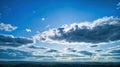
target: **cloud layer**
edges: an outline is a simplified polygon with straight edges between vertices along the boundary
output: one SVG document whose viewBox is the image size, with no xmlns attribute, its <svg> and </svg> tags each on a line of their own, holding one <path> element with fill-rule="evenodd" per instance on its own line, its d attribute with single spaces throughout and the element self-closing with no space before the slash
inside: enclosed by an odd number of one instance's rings
<svg viewBox="0 0 120 67">
<path fill-rule="evenodd" d="M 13 26 L 10 24 L 8 24 L 0 23 L 0 30 L 8 31 L 12 31 L 17 29 L 17 27 Z"/>
<path fill-rule="evenodd" d="M 58 28 L 54 28 L 47 31 L 43 32 L 40 34 L 35 35 L 34 38 L 34 39 L 46 42 L 61 43 L 61 44 L 64 43 L 62 44 L 69 43 L 82 43 L 80 42 L 89 43 L 95 43 L 93 44 L 98 43 L 107 42 L 116 41 L 120 40 L 120 18 L 117 18 L 112 16 L 110 17 L 104 17 L 96 20 L 92 22 L 75 23 L 68 25 L 64 25 Z"/>
<path fill-rule="evenodd" d="M 0 49 L 0 59 L 21 59 L 31 56 L 31 54 L 27 52 L 22 51 L 13 49 Z"/>
<path fill-rule="evenodd" d="M 29 44 L 33 43 L 33 40 L 28 38 L 22 37 L 15 37 L 11 35 L 4 35 L 0 34 L 0 46 L 19 46 L 27 44 Z"/>
<path fill-rule="evenodd" d="M 10 47 L 6 48 L 3 46 L 0 47 L 0 60 L 17 60 L 32 61 L 30 60 L 35 61 L 104 61 L 102 60 L 106 61 L 110 61 L 114 62 L 115 61 L 119 61 L 120 57 L 120 49 L 119 47 L 115 48 L 117 47 L 111 49 L 111 48 L 107 50 L 100 52 L 96 52 L 89 50 L 82 50 L 73 48 L 69 48 L 57 49 L 48 48 L 36 45 L 32 45 L 30 46 L 24 46 L 20 48 L 19 46 L 19 48 L 15 47 L 14 49 L 14 47 Z"/>
</svg>

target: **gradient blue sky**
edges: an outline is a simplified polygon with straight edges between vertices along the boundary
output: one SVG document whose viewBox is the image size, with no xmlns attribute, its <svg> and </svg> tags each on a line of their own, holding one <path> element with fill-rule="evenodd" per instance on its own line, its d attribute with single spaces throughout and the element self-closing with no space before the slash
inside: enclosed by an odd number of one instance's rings
<svg viewBox="0 0 120 67">
<path fill-rule="evenodd" d="M 119 7 L 120 7 L 120 4 L 119 6 L 117 5 L 120 1 L 120 0 L 0 0 L 0 23 L 9 24 L 10 24 L 13 26 L 17 27 L 17 29 L 13 31 L 9 32 L 4 30 L 0 30 L 0 34 L 5 35 L 12 35 L 15 37 L 23 37 L 30 38 L 32 39 L 35 35 L 43 32 L 53 28 L 58 28 L 65 24 L 70 25 L 68 24 L 77 23 L 81 23 L 85 21 L 91 22 L 91 23 L 95 20 L 105 17 L 105 16 L 109 17 L 111 16 L 120 18 L 120 9 L 115 9 Z M 116 61 L 120 62 L 120 46 L 119 48 L 120 42 L 109 43 L 95 47 L 89 47 L 92 45 L 87 44 L 83 45 L 79 45 L 79 43 L 78 43 L 74 45 L 64 45 L 60 43 L 59 44 L 39 41 L 36 41 L 33 45 L 32 43 L 33 46 L 46 47 L 45 49 L 31 48 L 28 46 L 11 47 L 7 46 L 0 46 L 5 49 L 7 50 L 5 50 L 1 49 L 0 53 L 0 60 L 22 60 L 24 59 L 29 61 L 31 58 L 35 60 L 38 59 L 42 61 L 44 61 L 41 59 L 46 59 L 46 61 L 80 61 L 86 59 L 88 60 L 86 61 L 102 61 L 100 59 L 104 59 L 107 57 L 106 61 Z M 113 58 L 115 56 L 102 56 L 106 50 L 107 50 L 106 54 L 114 49 L 115 48 L 119 49 L 118 50 L 118 53 L 116 50 L 117 55 L 117 59 Z M 21 53 L 24 57 L 20 59 L 17 56 L 17 52 Z M 61 55 L 62 54 L 69 57 L 65 60 L 66 57 L 60 57 L 57 55 Z M 69 51 L 69 50 L 73 49 L 77 51 L 73 52 Z M 90 59 L 94 57 L 94 58 L 98 57 L 99 54 L 99 59 L 92 59 Z M 30 53 L 33 52 L 32 54 L 28 55 L 26 55 L 26 53 Z M 34 56 L 34 52 L 35 53 L 40 56 Z M 81 57 L 82 54 L 87 56 L 84 57 Z M 102 51 L 94 52 L 97 50 L 101 50 Z M 47 55 L 53 56 L 52 57 L 47 57 Z M 63 50 L 67 52 L 66 53 L 62 52 Z M 52 52 L 50 53 L 46 53 L 45 55 L 45 52 Z M 74 56 L 73 55 L 78 55 L 78 57 Z M 26 31 L 27 28 L 30 31 Z M 109 58 L 112 58 L 111 60 L 107 59 Z M 6 52 L 6 54 L 2 54 L 5 52 Z M 8 55 L 10 54 L 8 53 L 14 53 L 12 54 Z M 4 57 L 2 56 L 7 55 Z M 70 48 L 72 48 L 71 49 L 67 49 Z M 17 48 L 19 49 L 14 49 Z M 81 50 L 81 55 L 80 53 Z M 68 54 L 73 54 L 71 55 Z"/>
</svg>

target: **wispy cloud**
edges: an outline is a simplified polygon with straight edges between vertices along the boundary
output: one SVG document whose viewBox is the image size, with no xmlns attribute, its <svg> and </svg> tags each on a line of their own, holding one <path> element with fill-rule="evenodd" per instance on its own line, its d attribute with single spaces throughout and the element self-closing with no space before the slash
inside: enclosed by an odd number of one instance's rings
<svg viewBox="0 0 120 67">
<path fill-rule="evenodd" d="M 116 6 L 118 7 L 115 9 L 120 9 L 120 2 L 118 2 Z"/>
<path fill-rule="evenodd" d="M 31 29 L 26 29 L 26 32 L 31 32 Z"/>
<path fill-rule="evenodd" d="M 54 28 L 47 31 L 45 31 L 39 34 L 36 34 L 34 37 L 34 39 L 39 40 L 45 42 L 49 42 L 63 44 L 70 43 L 68 44 L 73 43 L 82 43 L 80 42 L 89 43 L 95 44 L 96 43 L 101 43 L 106 42 L 106 43 L 114 41 L 116 41 L 120 40 L 120 29 L 119 31 L 120 27 L 120 18 L 117 18 L 112 16 L 110 17 L 104 17 L 96 20 L 92 22 L 76 23 L 75 23 L 68 25 L 64 25 L 58 28 Z"/>
<path fill-rule="evenodd" d="M 50 26 L 49 23 L 46 27 L 47 28 L 51 27 Z"/>
<path fill-rule="evenodd" d="M 8 24 L 0 23 L 0 30 L 8 31 L 12 31 L 17 29 L 17 27 L 13 26 L 10 24 Z"/>
<path fill-rule="evenodd" d="M 23 59 L 27 57 L 30 57 L 31 55 L 31 53 L 26 52 L 18 50 L 12 49 L 8 48 L 10 49 L 0 49 L 0 60 L 3 59 L 9 59 L 7 60 L 14 59 Z"/>
<path fill-rule="evenodd" d="M 6 49 L 0 48 L 0 60 L 16 60 L 14 59 L 18 60 L 31 61 L 31 59 L 33 59 L 32 61 L 85 61 L 83 62 L 88 61 L 100 61 L 104 62 L 107 61 L 111 61 L 115 62 L 112 60 L 116 59 L 118 59 L 114 61 L 119 61 L 120 55 L 119 51 L 119 47 L 116 47 L 116 49 L 110 49 L 106 51 L 98 52 L 96 52 L 88 50 L 81 50 L 73 48 L 65 48 L 61 50 L 60 49 L 56 49 L 48 48 L 36 45 L 30 45 L 32 46 L 24 47 L 20 47 L 23 49 L 17 48 L 19 47 L 15 48 L 10 48 L 10 47 Z M 6 55 L 7 57 L 7 58 L 5 57 Z"/>
</svg>

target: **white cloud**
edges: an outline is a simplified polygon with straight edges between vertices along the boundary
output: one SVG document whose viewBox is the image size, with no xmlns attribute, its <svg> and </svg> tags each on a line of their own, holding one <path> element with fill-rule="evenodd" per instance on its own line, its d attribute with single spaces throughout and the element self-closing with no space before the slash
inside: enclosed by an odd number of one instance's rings
<svg viewBox="0 0 120 67">
<path fill-rule="evenodd" d="M 117 8 L 115 9 L 120 9 L 120 2 L 117 3 Z"/>
<path fill-rule="evenodd" d="M 45 20 L 44 16 L 43 18 L 41 18 L 42 21 L 46 21 Z"/>
<path fill-rule="evenodd" d="M 31 29 L 26 29 L 26 32 L 31 32 Z"/>
<path fill-rule="evenodd" d="M 47 28 L 51 27 L 50 26 L 49 23 L 46 27 Z"/>
<path fill-rule="evenodd" d="M 106 42 L 106 43 L 120 40 L 120 18 L 117 18 L 112 16 L 110 17 L 104 17 L 96 20 L 92 22 L 75 23 L 68 25 L 67 24 L 62 26 L 58 28 L 54 28 L 47 31 L 45 31 L 39 34 L 36 34 L 33 38 L 37 40 L 39 40 L 45 42 L 63 44 L 68 44 L 75 43 L 73 44 L 78 43 L 78 44 L 81 43 L 91 43 L 93 44 Z"/>
<path fill-rule="evenodd" d="M 22 47 L 22 49 L 14 48 L 15 49 L 9 48 L 6 49 L 0 48 L 0 60 L 9 59 L 9 60 L 13 59 L 11 60 L 16 59 L 22 59 L 26 60 L 27 58 L 27 61 L 31 61 L 32 57 L 33 58 L 35 59 L 33 60 L 32 61 L 38 61 L 39 58 L 39 61 L 44 61 L 44 60 L 47 61 L 73 61 L 71 62 L 76 61 L 84 61 L 82 62 L 89 61 L 100 61 L 105 62 L 102 60 L 108 61 L 106 62 L 111 61 L 115 62 L 113 61 L 118 61 L 120 59 L 119 57 L 118 59 L 119 55 L 116 55 L 118 56 L 117 59 L 118 60 L 114 60 L 113 56 L 114 57 L 116 57 L 115 55 L 112 55 L 112 53 L 115 54 L 120 52 L 119 50 L 116 49 L 112 50 L 104 51 L 99 53 L 98 51 L 97 54 L 95 52 L 88 50 L 81 50 L 73 48 L 65 48 L 65 50 L 63 49 L 64 50 L 60 49 L 61 50 L 56 49 L 48 48 L 36 45 L 32 45 L 32 46 L 27 47 L 29 48 L 25 47 Z M 7 57 L 2 57 L 4 55 L 9 57 L 5 58 Z M 111 57 L 113 58 L 111 59 L 107 59 L 110 57 Z M 115 51 L 117 50 L 117 52 Z M 110 52 L 111 54 L 109 54 Z"/>
<path fill-rule="evenodd" d="M 8 24 L 0 23 L 0 30 L 11 31 L 18 29 L 16 28 L 18 27 L 13 26 L 10 24 Z"/>
</svg>

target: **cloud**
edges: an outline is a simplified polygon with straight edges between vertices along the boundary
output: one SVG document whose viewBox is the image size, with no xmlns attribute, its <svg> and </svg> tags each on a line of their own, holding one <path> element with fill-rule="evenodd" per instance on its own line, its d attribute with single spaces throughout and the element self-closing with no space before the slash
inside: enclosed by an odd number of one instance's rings
<svg viewBox="0 0 120 67">
<path fill-rule="evenodd" d="M 30 45 L 32 46 L 29 46 L 29 48 L 36 49 L 48 49 L 45 47 L 38 46 L 34 45 Z"/>
<path fill-rule="evenodd" d="M 42 21 L 46 21 L 45 20 L 44 16 L 43 18 L 41 18 Z"/>
<path fill-rule="evenodd" d="M 120 46 L 116 46 L 118 47 L 114 47 L 110 49 L 107 51 L 106 50 L 106 54 L 116 56 L 120 56 Z"/>
<path fill-rule="evenodd" d="M 113 57 L 120 56 L 120 47 L 118 45 L 117 47 L 113 47 L 107 50 L 101 52 L 104 52 L 100 55 L 103 56 L 107 56 L 105 57 L 109 56 Z"/>
<path fill-rule="evenodd" d="M 45 49 L 44 48 L 41 52 L 39 49 L 33 49 L 25 47 L 21 49 L 22 48 L 15 47 L 17 48 L 11 47 L 5 48 L 2 46 L 0 46 L 4 48 L 0 48 L 0 60 L 10 60 L 8 61 L 12 60 L 16 60 L 14 59 L 21 61 L 19 60 L 27 61 L 25 60 L 30 61 L 32 60 L 30 59 L 34 58 L 35 59 L 31 61 L 37 61 L 39 60 L 40 62 L 40 60 L 43 61 L 45 60 L 43 59 L 46 59 L 45 61 L 49 61 L 47 59 L 52 59 L 50 60 L 53 61 L 53 56 L 50 55 L 52 54 L 46 54 L 43 50 L 47 50 Z M 35 54 L 35 52 L 36 52 L 36 53 Z"/>
<path fill-rule="evenodd" d="M 46 27 L 47 28 L 51 27 L 50 26 L 49 23 Z"/>
<path fill-rule="evenodd" d="M 77 52 L 77 50 L 73 48 L 65 48 L 65 51 L 70 52 Z"/>
<path fill-rule="evenodd" d="M 26 52 L 18 50 L 12 49 L 8 48 L 10 49 L 0 49 L 0 59 L 20 59 L 31 56 L 31 53 Z"/>
<path fill-rule="evenodd" d="M 76 54 L 64 54 L 60 55 L 56 55 L 55 57 L 63 57 L 64 58 L 69 57 L 73 58 L 74 57 L 82 57 L 83 59 L 84 56 Z"/>
<path fill-rule="evenodd" d="M 58 28 L 54 28 L 47 31 L 45 31 L 39 34 L 37 34 L 34 36 L 32 37 L 36 40 L 39 40 L 45 42 L 54 43 L 65 44 L 72 43 L 70 44 L 74 43 L 72 44 L 77 43 L 93 43 L 91 44 L 101 43 L 105 42 L 106 43 L 120 40 L 120 18 L 117 18 L 112 16 L 110 17 L 104 17 L 96 20 L 92 22 L 75 23 L 68 25 L 64 25 Z"/>
<path fill-rule="evenodd" d="M 17 29 L 17 27 L 13 26 L 10 24 L 8 24 L 0 23 L 0 30 L 9 31 L 9 32 Z"/>
<path fill-rule="evenodd" d="M 99 45 L 91 45 L 93 46 L 89 46 L 92 47 L 97 47 Z"/>
<path fill-rule="evenodd" d="M 31 29 L 26 29 L 26 32 L 31 32 Z"/>
<path fill-rule="evenodd" d="M 21 37 L 15 37 L 11 35 L 6 35 L 0 34 L 0 46 L 14 46 L 12 47 L 17 46 L 19 46 L 28 44 L 32 44 L 33 42 L 33 40 L 29 38 Z"/>
<path fill-rule="evenodd" d="M 110 53 L 119 53 L 120 55 L 120 49 L 117 49 L 110 51 Z"/>
<path fill-rule="evenodd" d="M 97 49 L 99 50 L 94 50 L 97 52 L 101 52 L 103 50 Z"/>
<path fill-rule="evenodd" d="M 56 53 L 57 52 L 58 53 L 60 51 L 53 49 L 49 49 L 49 50 L 45 52 L 50 53 Z"/>
<path fill-rule="evenodd" d="M 118 7 L 115 9 L 120 9 L 120 2 L 118 2 L 116 6 Z"/>
<path fill-rule="evenodd" d="M 93 56 L 94 54 L 94 53 L 87 51 L 79 51 L 78 53 L 89 56 Z"/>
</svg>

